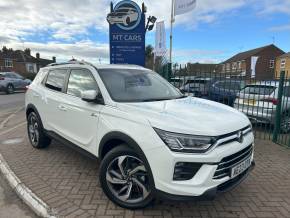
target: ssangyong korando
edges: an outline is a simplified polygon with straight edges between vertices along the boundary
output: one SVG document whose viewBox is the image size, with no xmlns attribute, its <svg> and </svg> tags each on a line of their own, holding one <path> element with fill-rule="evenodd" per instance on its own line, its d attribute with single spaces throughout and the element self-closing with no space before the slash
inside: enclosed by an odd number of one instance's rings
<svg viewBox="0 0 290 218">
<path fill-rule="evenodd" d="M 212 199 L 218 194 L 228 190 L 237 185 L 247 176 L 254 165 L 253 155 L 254 147 L 254 138 L 251 125 L 247 117 L 233 108 L 207 100 L 191 97 L 185 97 L 174 87 L 156 73 L 142 67 L 127 65 L 107 65 L 97 66 L 84 62 L 75 61 L 61 64 L 53 64 L 41 69 L 27 91 L 26 96 L 26 105 L 27 127 L 29 139 L 33 147 L 40 149 L 48 146 L 53 138 L 77 146 L 101 160 L 99 175 L 100 183 L 106 195 L 114 202 L 123 207 L 133 209 L 145 207 L 157 197 L 173 199 Z"/>
</svg>

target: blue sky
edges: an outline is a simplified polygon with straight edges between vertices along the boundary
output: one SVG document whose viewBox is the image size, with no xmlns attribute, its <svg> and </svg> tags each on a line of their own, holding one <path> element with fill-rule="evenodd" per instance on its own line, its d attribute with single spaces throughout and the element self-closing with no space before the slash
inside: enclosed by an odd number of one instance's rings
<svg viewBox="0 0 290 218">
<path fill-rule="evenodd" d="M 174 61 L 180 63 L 195 62 L 218 63 L 239 52 L 270 44 L 274 41 L 276 45 L 286 52 L 290 52 L 290 0 L 197 0 L 197 6 L 194 11 L 177 17 L 174 26 Z M 39 51 L 42 57 L 56 56 L 58 60 L 66 60 L 73 57 L 94 62 L 108 62 L 109 53 L 108 36 L 108 25 L 105 18 L 109 10 L 109 0 L 60 0 L 13 0 L 9 1 L 0 0 L 0 46 L 6 45 L 15 49 L 31 48 L 33 54 Z M 144 0 L 148 10 L 148 15 L 154 15 L 160 20 L 165 20 L 167 31 L 167 41 L 169 45 L 169 30 L 170 0 L 164 0 L 154 1 Z M 154 45 L 154 31 L 147 35 L 146 43 Z M 142 0 L 135 0 L 140 4 Z"/>
</svg>

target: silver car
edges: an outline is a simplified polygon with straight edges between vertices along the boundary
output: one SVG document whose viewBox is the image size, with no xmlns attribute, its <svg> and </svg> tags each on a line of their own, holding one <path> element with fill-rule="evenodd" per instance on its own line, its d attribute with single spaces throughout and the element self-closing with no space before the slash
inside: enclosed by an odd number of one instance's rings
<svg viewBox="0 0 290 218">
<path fill-rule="evenodd" d="M 26 79 L 20 75 L 14 72 L 0 72 L 0 91 L 6 92 L 7 94 L 11 94 L 17 91 L 25 90 L 26 86 L 28 86 L 31 82 L 31 80 L 27 79 Z"/>
<path fill-rule="evenodd" d="M 266 82 L 259 82 L 254 84 L 248 85 L 238 93 L 237 99 L 235 100 L 234 107 L 240 111 L 246 114 L 253 122 L 260 123 L 271 124 L 275 124 L 276 112 L 278 101 L 278 93 L 279 81 L 268 81 Z M 281 105 L 282 109 L 281 128 L 281 132 L 286 133 L 290 132 L 290 85 L 288 82 L 284 84 L 282 100 Z"/>
</svg>

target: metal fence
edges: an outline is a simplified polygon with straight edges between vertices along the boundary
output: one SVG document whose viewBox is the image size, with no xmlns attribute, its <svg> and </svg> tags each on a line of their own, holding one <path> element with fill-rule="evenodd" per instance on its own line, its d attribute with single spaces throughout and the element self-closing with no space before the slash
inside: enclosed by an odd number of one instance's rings
<svg viewBox="0 0 290 218">
<path fill-rule="evenodd" d="M 266 81 L 259 81 L 254 78 L 245 76 L 211 72 L 209 73 L 191 73 L 190 76 L 179 76 L 177 71 L 169 80 L 172 84 L 181 90 L 184 94 L 214 101 L 233 107 L 247 115 L 252 122 L 256 138 L 271 140 L 282 145 L 290 146 L 290 74 L 287 72 L 276 73 L 274 79 Z"/>
</svg>

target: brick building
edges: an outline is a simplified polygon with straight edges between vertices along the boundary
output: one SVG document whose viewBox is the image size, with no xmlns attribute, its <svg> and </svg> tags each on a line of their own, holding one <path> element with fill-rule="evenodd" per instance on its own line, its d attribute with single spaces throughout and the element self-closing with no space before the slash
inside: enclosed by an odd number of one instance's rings
<svg viewBox="0 0 290 218">
<path fill-rule="evenodd" d="M 251 63 L 252 57 L 258 57 L 256 66 L 256 70 L 255 79 L 260 80 L 269 80 L 275 78 L 275 62 L 277 58 L 285 53 L 285 52 L 280 49 L 272 44 L 267 46 L 266 46 L 240 53 L 234 56 L 222 63 L 222 72 L 232 76 L 242 76 L 250 79 L 252 75 L 251 68 Z"/>
<path fill-rule="evenodd" d="M 37 73 L 40 68 L 52 63 L 56 62 L 55 56 L 50 60 L 41 58 L 39 53 L 36 54 L 36 58 L 31 55 L 31 50 L 29 49 L 25 49 L 24 51 L 20 50 L 6 49 L 8 48 L 4 47 L 3 48 L 0 52 L 0 72 L 16 72 L 22 74 L 33 73 Z"/>
<path fill-rule="evenodd" d="M 276 60 L 276 67 L 275 69 L 276 73 L 276 77 L 280 77 L 280 73 L 281 71 L 285 71 L 289 79 L 290 77 L 290 52 L 285 54 L 281 56 L 279 56 Z"/>
</svg>

